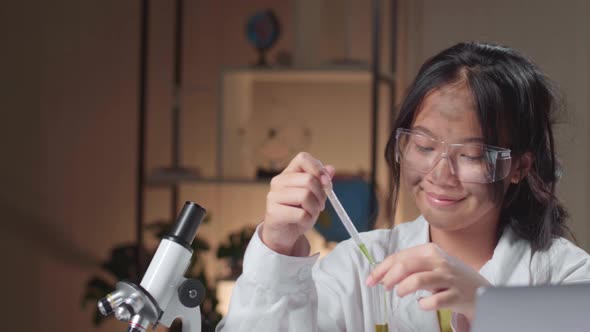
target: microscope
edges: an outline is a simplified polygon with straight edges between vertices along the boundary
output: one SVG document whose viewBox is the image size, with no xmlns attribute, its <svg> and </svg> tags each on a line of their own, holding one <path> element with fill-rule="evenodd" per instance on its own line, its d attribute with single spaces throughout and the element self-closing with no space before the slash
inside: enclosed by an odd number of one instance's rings
<svg viewBox="0 0 590 332">
<path fill-rule="evenodd" d="M 98 306 L 101 313 L 106 316 L 113 313 L 118 320 L 128 322 L 127 332 L 145 332 L 151 323 L 156 330 L 158 323 L 169 328 L 176 318 L 180 318 L 182 322 L 182 332 L 201 332 L 201 316 L 199 307 L 205 296 L 205 288 L 200 281 L 193 279 L 186 279 L 184 275 L 189 265 L 193 251 L 191 246 L 197 230 L 207 212 L 196 203 L 186 201 L 170 233 L 162 239 L 139 286 L 129 281 L 121 281 L 116 284 L 116 290 L 100 300 Z"/>
</svg>

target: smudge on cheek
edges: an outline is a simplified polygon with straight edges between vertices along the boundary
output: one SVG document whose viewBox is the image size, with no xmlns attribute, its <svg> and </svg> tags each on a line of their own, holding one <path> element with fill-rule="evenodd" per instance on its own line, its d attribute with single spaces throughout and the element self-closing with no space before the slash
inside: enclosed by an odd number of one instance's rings
<svg viewBox="0 0 590 332">
<path fill-rule="evenodd" d="M 402 172 L 402 178 L 406 187 L 407 188 L 413 191 L 414 191 L 415 187 L 419 185 L 422 181 L 424 177 L 424 174 L 409 170 L 406 170 Z"/>
</svg>

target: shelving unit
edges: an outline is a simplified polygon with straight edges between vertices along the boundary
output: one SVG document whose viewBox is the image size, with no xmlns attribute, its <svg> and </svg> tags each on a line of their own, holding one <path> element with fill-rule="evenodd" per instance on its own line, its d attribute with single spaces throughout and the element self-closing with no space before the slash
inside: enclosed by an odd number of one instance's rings
<svg viewBox="0 0 590 332">
<path fill-rule="evenodd" d="M 267 133 L 271 131 L 277 134 L 275 141 L 278 145 L 282 133 L 290 136 L 281 140 L 285 156 L 277 170 L 280 171 L 297 152 L 304 150 L 337 165 L 351 165 L 349 169 L 340 168 L 338 172 L 357 173 L 360 169 L 367 175 L 370 170 L 368 145 L 371 138 L 368 129 L 370 125 L 370 114 L 358 111 L 364 109 L 370 100 L 370 86 L 372 75 L 368 68 L 337 68 L 332 67 L 311 69 L 229 69 L 224 71 L 221 76 L 220 110 L 218 114 L 217 161 L 217 175 L 221 178 L 256 179 L 256 163 L 265 158 L 263 154 L 257 154 L 257 147 L 265 142 L 270 142 Z M 351 163 L 350 153 L 355 154 L 354 163 Z"/>
<path fill-rule="evenodd" d="M 220 102 L 221 108 L 218 114 L 218 123 L 216 176 L 205 178 L 180 165 L 179 130 L 180 93 L 182 80 L 181 60 L 182 50 L 182 0 L 177 0 L 176 21 L 175 69 L 174 82 L 176 97 L 172 113 L 173 121 L 172 159 L 171 166 L 157 170 L 154 174 L 145 175 L 145 89 L 147 78 L 146 70 L 147 54 L 148 0 L 143 0 L 140 87 L 140 97 L 138 155 L 138 171 L 136 213 L 137 237 L 138 249 L 142 244 L 144 217 L 144 190 L 148 187 L 170 189 L 170 218 L 174 220 L 179 208 L 179 186 L 186 184 L 236 184 L 241 185 L 261 184 L 266 185 L 268 181 L 254 177 L 252 165 L 242 165 L 235 147 L 240 138 L 236 136 L 238 129 L 246 126 L 245 122 L 257 110 L 264 109 L 257 103 L 261 100 L 259 91 L 268 91 L 267 87 L 282 85 L 289 87 L 305 88 L 311 86 L 349 85 L 351 94 L 356 90 L 362 90 L 367 95 L 361 109 L 369 102 L 371 112 L 367 114 L 349 112 L 348 119 L 351 126 L 346 131 L 354 131 L 354 126 L 366 126 L 366 138 L 352 135 L 326 135 L 321 140 L 328 147 L 340 143 L 334 139 L 344 140 L 341 144 L 346 147 L 345 154 L 356 147 L 359 155 L 359 164 L 347 171 L 354 172 L 360 168 L 365 169 L 371 186 L 371 211 L 376 212 L 375 198 L 378 125 L 378 110 L 380 103 L 380 88 L 383 83 L 388 87 L 388 98 L 391 115 L 394 113 L 396 36 L 395 20 L 396 16 L 397 1 L 391 0 L 391 40 L 390 44 L 391 64 L 391 72 L 385 74 L 381 67 L 382 0 L 372 0 L 372 62 L 370 66 L 345 67 L 341 66 L 329 66 L 309 68 L 262 69 L 244 68 L 230 68 L 221 73 L 221 93 Z M 337 118 L 338 114 L 324 114 L 324 118 L 318 121 L 322 126 L 311 128 L 312 135 L 333 129 L 329 116 Z M 328 156 L 328 160 L 338 160 L 338 156 L 325 148 L 311 144 L 310 152 L 319 149 L 322 156 Z M 338 124 L 344 123 L 340 116 Z M 339 97 L 345 99 L 346 93 Z M 300 100 L 305 98 L 298 96 Z"/>
</svg>

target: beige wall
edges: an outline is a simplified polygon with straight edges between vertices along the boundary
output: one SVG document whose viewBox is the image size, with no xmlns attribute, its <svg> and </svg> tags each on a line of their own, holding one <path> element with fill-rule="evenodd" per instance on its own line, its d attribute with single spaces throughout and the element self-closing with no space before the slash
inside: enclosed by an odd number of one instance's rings
<svg viewBox="0 0 590 332">
<path fill-rule="evenodd" d="M 87 279 L 98 272 L 97 263 L 106 258 L 111 246 L 134 240 L 134 216 L 137 102 L 138 95 L 139 1 L 58 1 L 10 2 L 0 12 L 2 32 L 2 87 L 0 133 L 0 145 L 3 157 L 0 167 L 0 207 L 2 222 L 0 245 L 3 267 L 2 282 L 4 327 L 8 330 L 56 332 L 61 331 L 94 331 L 90 323 L 94 308 L 80 309 L 81 295 Z M 222 64 L 246 64 L 256 57 L 245 41 L 243 29 L 245 17 L 255 9 L 276 6 L 288 33 L 290 2 L 264 1 L 187 1 L 185 70 L 186 82 L 185 140 L 196 153 L 187 155 L 186 163 L 196 163 L 211 171 L 214 159 L 213 146 L 217 75 Z M 172 72 L 173 1 L 153 1 L 152 11 L 149 98 L 149 134 L 148 167 L 165 165 L 169 155 L 167 151 Z M 167 195 L 156 190 L 149 192 L 147 214 L 150 222 L 159 215 L 167 216 Z M 185 195 L 216 210 L 214 191 L 205 190 L 200 196 Z M 112 320 L 99 330 L 110 331 L 124 327 Z M 282 39 L 281 47 L 290 40 Z"/>
<path fill-rule="evenodd" d="M 406 65 L 411 73 L 416 73 L 419 65 L 428 57 L 457 42 L 465 40 L 496 41 L 513 47 L 528 55 L 560 86 L 567 100 L 568 112 L 561 120 L 556 133 L 558 141 L 557 148 L 565 167 L 565 174 L 558 188 L 558 193 L 569 209 L 574 232 L 580 243 L 586 250 L 590 250 L 590 207 L 587 200 L 590 195 L 590 177 L 587 172 L 590 167 L 590 153 L 588 147 L 590 136 L 588 128 L 590 124 L 589 108 L 590 74 L 590 24 L 587 19 L 590 14 L 590 3 L 582 0 L 553 1 L 549 0 L 512 1 L 508 0 L 486 1 L 453 0 L 447 1 L 420 0 L 405 2 L 408 20 L 405 29 L 407 44 L 405 51 Z"/>
<path fill-rule="evenodd" d="M 12 330 L 35 331 L 89 330 L 90 310 L 81 311 L 79 303 L 85 279 L 96 270 L 97 261 L 105 257 L 107 248 L 115 243 L 132 240 L 133 197 L 134 147 L 137 63 L 136 58 L 137 43 L 138 9 L 136 3 L 112 1 L 80 3 L 76 1 L 40 2 L 31 3 L 13 2 L 4 7 L 1 30 L 8 35 L 2 51 L 9 58 L 2 61 L 3 82 L 9 87 L 2 99 L 1 144 L 4 155 L 2 164 L 0 198 L 2 215 L 1 250 L 4 264 L 2 288 L 10 308 L 2 308 L 5 328 Z"/>
</svg>

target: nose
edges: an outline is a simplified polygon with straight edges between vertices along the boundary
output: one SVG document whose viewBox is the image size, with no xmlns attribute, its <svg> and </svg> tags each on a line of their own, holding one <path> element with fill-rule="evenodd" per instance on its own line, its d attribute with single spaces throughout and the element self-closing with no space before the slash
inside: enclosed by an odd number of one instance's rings
<svg viewBox="0 0 590 332">
<path fill-rule="evenodd" d="M 431 170 L 427 175 L 427 179 L 432 183 L 438 186 L 445 187 L 454 187 L 458 185 L 459 181 L 456 175 L 451 158 L 444 152 L 439 159 L 435 164 Z"/>
</svg>

